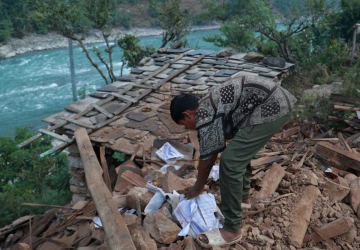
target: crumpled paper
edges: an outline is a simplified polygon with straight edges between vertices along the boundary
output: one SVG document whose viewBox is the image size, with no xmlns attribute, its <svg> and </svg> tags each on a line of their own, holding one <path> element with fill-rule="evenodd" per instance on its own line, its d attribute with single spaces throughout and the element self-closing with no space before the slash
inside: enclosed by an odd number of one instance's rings
<svg viewBox="0 0 360 250">
<path fill-rule="evenodd" d="M 171 144 L 167 142 L 158 150 L 155 153 L 157 156 L 168 164 L 172 165 L 176 163 L 176 161 L 180 160 L 184 158 L 184 155 L 182 154 L 174 148 Z"/>
<path fill-rule="evenodd" d="M 218 228 L 222 228 L 222 224 L 223 216 L 218 208 L 216 204 L 215 198 L 212 194 L 204 193 L 199 196 L 192 199 L 188 200 L 181 196 L 180 201 L 177 207 L 173 210 L 173 214 L 177 219 L 183 228 L 178 235 L 183 236 L 190 235 L 195 238 L 199 234 Z"/>
</svg>

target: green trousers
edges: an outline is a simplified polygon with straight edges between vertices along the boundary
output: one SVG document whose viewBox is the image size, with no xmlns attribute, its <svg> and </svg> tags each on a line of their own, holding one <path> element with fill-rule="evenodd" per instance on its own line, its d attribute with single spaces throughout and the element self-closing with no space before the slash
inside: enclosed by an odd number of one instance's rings
<svg viewBox="0 0 360 250">
<path fill-rule="evenodd" d="M 271 138 L 289 119 L 292 114 L 289 114 L 275 121 L 263 124 L 251 126 L 239 130 L 222 154 L 220 160 L 220 181 L 221 203 L 221 209 L 225 218 L 224 229 L 230 232 L 240 232 L 242 216 L 241 205 L 242 200 L 248 199 L 249 195 L 252 169 L 251 171 L 250 162 L 257 153 Z"/>
</svg>

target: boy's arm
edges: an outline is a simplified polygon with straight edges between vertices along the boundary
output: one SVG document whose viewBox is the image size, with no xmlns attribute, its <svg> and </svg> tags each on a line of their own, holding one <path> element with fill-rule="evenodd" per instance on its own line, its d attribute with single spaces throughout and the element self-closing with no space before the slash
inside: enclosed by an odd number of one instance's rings
<svg viewBox="0 0 360 250">
<path fill-rule="evenodd" d="M 205 184 L 207 180 L 213 166 L 217 158 L 217 154 L 213 155 L 213 156 L 206 160 L 200 160 L 198 167 L 198 177 L 196 183 L 191 187 L 186 188 L 185 193 L 186 198 L 189 199 L 196 197 L 202 193 L 204 189 Z"/>
</svg>

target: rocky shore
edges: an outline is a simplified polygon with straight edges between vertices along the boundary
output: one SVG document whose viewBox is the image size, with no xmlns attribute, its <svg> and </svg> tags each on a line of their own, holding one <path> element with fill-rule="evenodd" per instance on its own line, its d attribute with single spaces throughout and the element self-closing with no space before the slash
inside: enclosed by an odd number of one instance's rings
<svg viewBox="0 0 360 250">
<path fill-rule="evenodd" d="M 55 32 L 50 32 L 45 35 L 35 34 L 31 34 L 21 39 L 11 38 L 8 43 L 4 44 L 0 44 L 0 58 L 10 58 L 22 54 L 29 52 L 53 49 L 63 48 L 68 46 L 68 39 Z M 157 35 L 161 35 L 162 30 L 158 28 L 135 28 L 128 30 L 122 30 L 115 28 L 113 31 L 112 39 L 118 34 L 123 35 L 128 34 L 132 34 L 136 35 L 140 37 Z M 85 41 L 86 44 L 91 44 L 104 42 L 100 30 L 93 29 L 89 31 L 87 37 Z M 201 30 L 219 29 L 218 23 L 213 25 L 199 26 L 193 26 L 192 31 Z"/>
</svg>

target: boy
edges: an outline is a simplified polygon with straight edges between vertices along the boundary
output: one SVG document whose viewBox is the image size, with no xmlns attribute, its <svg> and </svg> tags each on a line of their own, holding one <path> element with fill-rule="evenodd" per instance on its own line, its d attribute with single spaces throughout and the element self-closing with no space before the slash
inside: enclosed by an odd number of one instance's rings
<svg viewBox="0 0 360 250">
<path fill-rule="evenodd" d="M 221 207 L 225 220 L 224 226 L 221 230 L 217 229 L 197 236 L 198 243 L 206 248 L 230 245 L 241 240 L 241 204 L 249 204 L 249 196 L 251 172 L 250 161 L 275 133 L 289 120 L 296 98 L 283 88 L 275 83 L 258 76 L 243 76 L 231 79 L 226 83 L 213 89 L 201 100 L 191 94 L 182 94 L 175 97 L 172 101 L 170 109 L 172 118 L 176 123 L 183 125 L 189 129 L 197 129 L 200 147 L 200 160 L 198 168 L 198 177 L 196 183 L 185 191 L 186 197 L 190 199 L 201 194 L 207 179 L 219 152 L 223 152 L 220 159 L 220 189 L 222 202 Z M 228 146 L 226 148 L 226 139 L 232 139 Z"/>
</svg>

